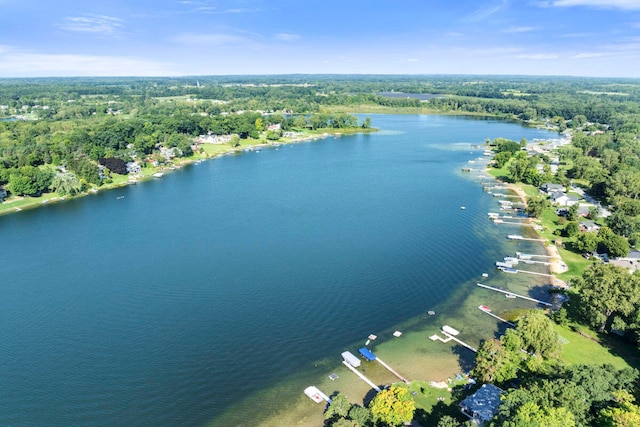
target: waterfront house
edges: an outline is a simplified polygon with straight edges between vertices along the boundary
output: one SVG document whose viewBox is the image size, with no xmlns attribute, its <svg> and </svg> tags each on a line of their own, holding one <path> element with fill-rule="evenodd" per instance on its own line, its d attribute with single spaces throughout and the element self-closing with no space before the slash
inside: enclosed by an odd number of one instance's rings
<svg viewBox="0 0 640 427">
<path fill-rule="evenodd" d="M 555 205 L 562 206 L 571 206 L 579 203 L 579 199 L 575 196 L 570 196 L 565 193 L 560 191 L 556 191 L 551 194 L 550 197 L 551 202 Z"/>
<path fill-rule="evenodd" d="M 593 221 L 588 219 L 584 219 L 579 222 L 579 225 L 580 231 L 587 232 L 597 232 L 600 228 L 600 226 Z"/>
<path fill-rule="evenodd" d="M 134 174 L 139 173 L 141 172 L 141 168 L 139 164 L 135 162 L 129 162 L 127 163 L 126 164 L 126 168 L 128 173 L 132 173 Z"/>
<path fill-rule="evenodd" d="M 549 195 L 556 192 L 565 192 L 566 190 L 565 186 L 561 184 L 557 184 L 548 182 L 541 185 L 540 188 L 541 191 Z"/>
<path fill-rule="evenodd" d="M 492 384 L 484 384 L 477 392 L 463 400 L 460 404 L 461 409 L 464 414 L 469 417 L 474 424 L 481 426 L 487 421 L 494 417 L 500 404 L 500 397 L 503 391 L 503 390 Z"/>
</svg>

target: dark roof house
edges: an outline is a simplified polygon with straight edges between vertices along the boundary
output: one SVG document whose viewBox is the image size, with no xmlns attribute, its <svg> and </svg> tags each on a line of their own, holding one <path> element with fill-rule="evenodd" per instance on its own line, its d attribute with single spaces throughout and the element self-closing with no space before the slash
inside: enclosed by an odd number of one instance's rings
<svg viewBox="0 0 640 427">
<path fill-rule="evenodd" d="M 484 384 L 476 393 L 468 397 L 461 402 L 460 405 L 462 412 L 466 415 L 477 425 L 482 426 L 487 421 L 491 419 L 496 413 L 500 404 L 500 397 L 503 391 L 503 390 L 492 384 Z"/>
</svg>

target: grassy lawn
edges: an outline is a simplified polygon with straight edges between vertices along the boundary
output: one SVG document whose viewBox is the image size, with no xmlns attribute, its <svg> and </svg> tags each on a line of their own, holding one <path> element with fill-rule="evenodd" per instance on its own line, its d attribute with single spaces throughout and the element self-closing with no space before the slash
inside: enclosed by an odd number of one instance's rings
<svg viewBox="0 0 640 427">
<path fill-rule="evenodd" d="M 591 331 L 583 331 L 584 334 L 590 336 L 587 337 L 571 330 L 570 328 L 558 325 L 554 325 L 555 329 L 561 337 L 568 341 L 563 347 L 562 354 L 562 359 L 569 364 L 610 364 L 620 369 L 632 366 L 621 357 L 612 353 L 609 349 L 595 340 L 598 340 L 597 335 Z"/>
<path fill-rule="evenodd" d="M 26 196 L 11 200 L 9 200 L 4 203 L 0 204 L 0 214 L 14 212 L 21 209 L 39 206 L 39 205 L 48 203 L 53 200 L 57 200 L 61 197 L 56 193 L 46 193 L 39 197 L 30 197 Z"/>
</svg>

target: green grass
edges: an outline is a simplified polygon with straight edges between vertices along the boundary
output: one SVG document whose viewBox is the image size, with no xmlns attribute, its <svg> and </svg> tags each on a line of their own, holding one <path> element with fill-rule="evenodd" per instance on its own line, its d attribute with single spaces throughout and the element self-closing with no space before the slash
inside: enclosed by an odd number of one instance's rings
<svg viewBox="0 0 640 427">
<path fill-rule="evenodd" d="M 0 214 L 15 212 L 19 209 L 24 209 L 36 207 L 50 202 L 51 201 L 56 201 L 62 198 L 56 193 L 45 193 L 39 197 L 29 197 L 27 196 L 15 199 L 9 200 L 4 203 L 0 204 Z"/>
<path fill-rule="evenodd" d="M 583 332 L 587 337 L 571 330 L 567 327 L 558 325 L 554 325 L 555 329 L 561 337 L 568 341 L 562 348 L 562 360 L 569 364 L 610 364 L 620 369 L 632 366 L 620 356 L 612 354 L 610 350 L 599 343 L 596 334 L 591 331 L 587 332 Z"/>
<path fill-rule="evenodd" d="M 438 388 L 432 387 L 428 381 L 411 381 L 410 384 L 399 383 L 395 384 L 396 386 L 406 388 L 412 393 L 416 407 L 423 409 L 427 412 L 431 411 L 432 407 L 438 404 L 440 398 L 446 404 L 450 404 L 452 401 L 452 393 L 445 388 Z"/>
</svg>

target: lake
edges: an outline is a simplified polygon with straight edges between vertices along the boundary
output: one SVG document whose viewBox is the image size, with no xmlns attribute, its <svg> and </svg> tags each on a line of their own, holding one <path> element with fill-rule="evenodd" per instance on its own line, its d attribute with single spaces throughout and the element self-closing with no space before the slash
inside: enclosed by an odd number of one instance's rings
<svg viewBox="0 0 640 427">
<path fill-rule="evenodd" d="M 352 350 L 372 332 L 383 334 L 401 326 L 409 338 L 429 321 L 428 309 L 452 315 L 471 293 L 475 298 L 498 298 L 476 292 L 474 282 L 482 271 L 493 270 L 493 263 L 508 250 L 507 230 L 487 222 L 487 212 L 497 209 L 494 197 L 482 191 L 479 181 L 459 171 L 469 161 L 483 155 L 470 144 L 482 144 L 486 138 L 552 138 L 557 134 L 502 121 L 440 116 L 372 115 L 372 124 L 381 132 L 327 139 L 223 157 L 187 167 L 154 181 L 0 217 L 1 240 L 0 357 L 0 425 L 246 425 L 275 414 L 290 403 L 313 405 L 301 391 L 340 367 L 340 352 Z M 412 365 L 399 357 L 414 354 L 398 340 L 389 342 L 389 358 L 412 373 Z M 469 338 L 476 341 L 497 328 L 494 321 L 488 321 L 468 330 Z"/>
</svg>

